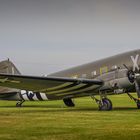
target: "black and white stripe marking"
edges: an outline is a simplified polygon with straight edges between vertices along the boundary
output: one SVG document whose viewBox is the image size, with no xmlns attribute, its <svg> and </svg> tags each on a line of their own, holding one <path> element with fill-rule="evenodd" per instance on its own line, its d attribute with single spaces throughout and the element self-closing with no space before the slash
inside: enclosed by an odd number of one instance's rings
<svg viewBox="0 0 140 140">
<path fill-rule="evenodd" d="M 83 92 L 92 91 L 101 86 L 99 85 L 91 84 L 87 84 L 79 83 L 81 84 L 75 83 L 70 85 L 57 90 L 50 91 L 50 93 L 48 90 L 47 94 L 50 95 L 54 95 L 58 97 L 58 96 L 62 96 L 67 95 L 65 96 L 73 94 L 78 94 Z"/>
<path fill-rule="evenodd" d="M 37 93 L 31 91 L 21 90 L 21 96 L 23 100 L 28 101 L 44 101 L 48 100 L 48 99 L 45 93 L 41 93 L 37 92 Z"/>
</svg>

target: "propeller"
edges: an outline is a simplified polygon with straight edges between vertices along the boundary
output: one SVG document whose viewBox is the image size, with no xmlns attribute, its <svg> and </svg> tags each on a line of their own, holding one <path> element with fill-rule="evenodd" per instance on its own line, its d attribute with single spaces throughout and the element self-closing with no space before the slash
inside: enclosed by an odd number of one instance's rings
<svg viewBox="0 0 140 140">
<path fill-rule="evenodd" d="M 134 83 L 137 94 L 139 99 L 140 99 L 140 88 L 138 80 L 138 77 L 140 77 L 140 73 L 138 73 L 134 71 L 129 68 L 124 64 L 123 63 L 124 67 L 128 70 L 127 76 L 128 74 L 128 78 L 132 84 L 133 83 Z M 140 100 L 139 101 L 140 103 Z"/>
</svg>

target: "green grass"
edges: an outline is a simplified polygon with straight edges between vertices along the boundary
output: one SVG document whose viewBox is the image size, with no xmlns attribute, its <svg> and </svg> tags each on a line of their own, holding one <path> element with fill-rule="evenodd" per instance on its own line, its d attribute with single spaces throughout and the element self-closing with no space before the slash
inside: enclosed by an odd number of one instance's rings
<svg viewBox="0 0 140 140">
<path fill-rule="evenodd" d="M 107 112 L 102 112 L 98 111 L 97 105 L 93 101 L 91 98 L 87 98 L 75 99 L 76 108 L 69 108 L 65 107 L 62 101 L 37 102 L 25 102 L 23 108 L 15 108 L 15 102 L 0 101 L 0 140 L 43 140 L 102 140 L 123 139 L 129 140 L 134 139 L 140 139 L 140 110 L 137 110 L 134 102 L 127 97 L 127 95 L 120 95 L 116 96 L 112 96 L 108 97 L 112 100 L 114 106 L 114 110 Z"/>
</svg>

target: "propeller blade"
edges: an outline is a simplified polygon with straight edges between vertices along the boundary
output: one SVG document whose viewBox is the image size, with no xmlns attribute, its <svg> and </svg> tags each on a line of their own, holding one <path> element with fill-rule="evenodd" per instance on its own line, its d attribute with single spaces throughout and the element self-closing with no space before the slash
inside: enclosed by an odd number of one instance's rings
<svg viewBox="0 0 140 140">
<path fill-rule="evenodd" d="M 140 74 L 138 73 L 136 73 L 135 76 L 136 78 L 140 77 Z"/>
<path fill-rule="evenodd" d="M 124 64 L 123 65 L 127 70 L 131 70 Z"/>
<path fill-rule="evenodd" d="M 137 94 L 137 95 L 140 100 L 140 88 L 139 84 L 135 78 L 134 84 L 135 82 L 135 87 Z"/>
</svg>

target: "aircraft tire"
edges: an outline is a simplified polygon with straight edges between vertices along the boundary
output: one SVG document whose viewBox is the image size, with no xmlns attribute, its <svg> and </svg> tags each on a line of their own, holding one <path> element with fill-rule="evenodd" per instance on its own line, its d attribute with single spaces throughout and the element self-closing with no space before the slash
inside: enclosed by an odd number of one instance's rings
<svg viewBox="0 0 140 140">
<path fill-rule="evenodd" d="M 17 103 L 16 106 L 17 107 L 22 107 L 22 104 L 21 103 Z"/>
<path fill-rule="evenodd" d="M 104 98 L 103 100 L 102 98 L 102 103 L 103 104 L 99 105 L 99 110 L 102 111 L 108 111 L 112 110 L 112 104 L 111 100 L 110 100 L 106 98 Z"/>
<path fill-rule="evenodd" d="M 67 107 L 74 107 L 75 105 L 72 100 L 73 99 L 68 98 L 70 99 L 63 99 L 64 102 Z"/>
<path fill-rule="evenodd" d="M 140 109 L 140 101 L 138 101 L 137 104 L 137 108 Z"/>
</svg>

